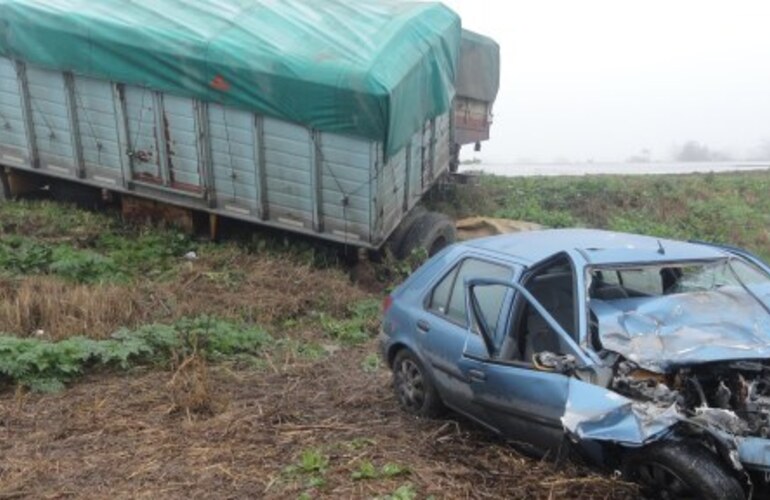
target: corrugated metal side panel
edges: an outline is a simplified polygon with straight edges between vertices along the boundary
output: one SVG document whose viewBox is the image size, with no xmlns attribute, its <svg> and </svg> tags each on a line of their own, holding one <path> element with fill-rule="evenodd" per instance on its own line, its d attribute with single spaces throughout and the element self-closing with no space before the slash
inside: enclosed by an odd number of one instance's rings
<svg viewBox="0 0 770 500">
<path fill-rule="evenodd" d="M 423 153 L 422 142 L 423 132 L 418 132 L 413 137 L 411 143 L 411 159 L 409 175 L 409 209 L 413 208 L 419 201 L 423 192 L 422 177 L 422 159 Z"/>
<path fill-rule="evenodd" d="M 153 92 L 146 89 L 126 85 L 123 89 L 123 98 L 132 158 L 131 163 L 132 179 L 160 183 L 162 179 L 159 164 L 159 153 L 158 149 L 155 118 L 156 114 L 156 105 Z"/>
<path fill-rule="evenodd" d="M 382 209 L 383 227 L 387 233 L 391 229 L 396 227 L 403 217 L 404 213 L 404 190 L 406 187 L 406 148 L 390 159 L 384 167 L 379 179 L 382 184 L 380 192 L 383 197 Z"/>
<path fill-rule="evenodd" d="M 170 188 L 189 191 L 202 191 L 202 182 L 198 126 L 196 122 L 196 103 L 192 99 L 173 96 L 163 95 L 163 131 L 165 135 L 168 149 L 167 156 Z"/>
<path fill-rule="evenodd" d="M 219 208 L 239 212 L 243 210 L 256 215 L 259 201 L 258 192 L 258 160 L 255 142 L 257 138 L 254 114 L 225 107 L 215 104 L 209 104 L 208 109 L 213 175 L 215 193 Z"/>
<path fill-rule="evenodd" d="M 443 115 L 435 120 L 435 124 L 427 123 L 424 131 L 415 135 L 412 140 L 411 155 L 412 163 L 408 170 L 406 164 L 406 150 L 402 151 L 391 158 L 380 175 L 378 190 L 383 199 L 381 204 L 382 210 L 382 233 L 377 237 L 387 237 L 398 226 L 405 215 L 404 206 L 407 173 L 409 169 L 409 196 L 407 200 L 408 210 L 411 210 L 449 167 L 451 156 L 450 147 L 451 135 L 449 115 Z"/>
<path fill-rule="evenodd" d="M 323 134 L 321 140 L 322 163 L 321 180 L 322 214 L 325 231 L 340 233 L 344 235 L 352 234 L 365 241 L 370 239 L 370 216 L 371 184 L 370 180 L 373 162 L 371 142 L 330 134 Z"/>
<path fill-rule="evenodd" d="M 80 140 L 83 152 L 83 158 L 87 175 L 99 181 L 102 176 L 117 182 L 122 178 L 122 158 L 125 153 L 120 141 L 112 83 L 81 77 L 74 77 L 74 85 L 75 107 L 77 111 Z"/>
<path fill-rule="evenodd" d="M 266 176 L 270 219 L 289 224 L 299 224 L 307 228 L 313 228 L 313 195 L 312 190 L 313 148 L 312 135 L 310 129 L 269 118 L 264 118 L 264 148 L 266 160 Z"/>
<path fill-rule="evenodd" d="M 434 152 L 433 143 L 434 125 L 434 121 L 430 120 L 424 125 L 422 139 L 422 157 L 421 162 L 422 176 L 422 180 L 421 184 L 424 189 L 431 185 L 434 160 L 433 154 Z"/>
<path fill-rule="evenodd" d="M 9 165 L 28 166 L 30 162 L 29 153 L 29 147 L 27 139 L 19 80 L 14 63 L 10 59 L 0 58 L 0 161 Z"/>
<path fill-rule="evenodd" d="M 65 173 L 74 174 L 76 170 L 74 145 L 68 107 L 68 101 L 63 74 L 33 67 L 27 67 L 27 76 L 30 99 L 30 104 L 41 168 L 53 170 L 60 174 Z"/>
<path fill-rule="evenodd" d="M 436 120 L 436 125 L 434 159 L 434 178 L 438 178 L 444 172 L 444 167 L 448 165 L 451 159 L 451 147 L 449 147 L 451 135 L 451 119 L 449 114 L 440 116 Z"/>
</svg>

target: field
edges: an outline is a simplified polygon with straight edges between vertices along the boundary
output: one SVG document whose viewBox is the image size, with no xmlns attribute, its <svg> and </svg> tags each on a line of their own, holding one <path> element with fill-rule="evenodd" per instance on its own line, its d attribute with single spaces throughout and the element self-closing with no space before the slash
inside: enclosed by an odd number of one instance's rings
<svg viewBox="0 0 770 500">
<path fill-rule="evenodd" d="M 453 188 L 431 202 L 435 208 L 460 217 L 482 215 L 534 222 L 551 227 L 592 227 L 683 239 L 693 239 L 738 245 L 747 248 L 770 260 L 770 170 L 748 173 L 642 176 L 531 177 L 521 178 L 482 177 L 481 186 Z"/>
<path fill-rule="evenodd" d="M 439 421 L 417 421 L 400 412 L 391 391 L 389 373 L 377 358 L 374 340 L 382 296 L 406 269 L 343 265 L 329 252 L 281 238 L 254 235 L 216 244 L 190 238 L 168 229 L 130 226 L 110 214 L 99 214 L 45 201 L 0 204 L 0 332 L 0 482 L 0 498 L 190 498 L 632 498 L 634 487 L 576 464 L 553 464 L 526 457 L 488 433 L 453 415 Z M 769 256 L 770 173 L 759 174 L 652 178 L 511 179 L 485 178 L 480 187 L 447 192 L 430 202 L 457 215 L 482 214 L 529 220 L 555 226 L 586 225 L 737 243 Z"/>
</svg>

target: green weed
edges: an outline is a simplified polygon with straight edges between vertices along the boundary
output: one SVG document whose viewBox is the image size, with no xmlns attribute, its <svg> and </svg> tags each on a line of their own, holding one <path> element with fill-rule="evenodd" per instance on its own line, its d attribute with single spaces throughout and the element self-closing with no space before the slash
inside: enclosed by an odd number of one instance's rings
<svg viewBox="0 0 770 500">
<path fill-rule="evenodd" d="M 358 468 L 352 472 L 351 477 L 355 480 L 364 480 L 386 478 L 391 478 L 409 474 L 410 470 L 406 467 L 393 463 L 387 463 L 381 469 L 376 468 L 372 462 L 368 461 L 364 461 L 360 463 Z"/>
<path fill-rule="evenodd" d="M 409 483 L 405 483 L 397 488 L 394 492 L 389 495 L 383 497 L 379 497 L 380 500 L 415 500 L 417 497 L 417 492 L 413 484 Z"/>
<path fill-rule="evenodd" d="M 683 239 L 693 239 L 733 244 L 747 248 L 766 258 L 770 257 L 770 171 L 750 173 L 711 174 L 656 176 L 603 176 L 508 178 L 484 176 L 479 186 L 466 186 L 448 193 L 449 199 L 435 201 L 433 207 L 448 211 L 457 217 L 485 216 L 524 220 L 550 227 L 589 227 Z"/>
<path fill-rule="evenodd" d="M 358 345 L 364 343 L 370 339 L 375 332 L 379 319 L 380 309 L 380 305 L 378 301 L 372 299 L 368 299 L 356 303 L 350 307 L 348 317 L 344 319 L 337 319 L 333 318 L 327 314 L 321 314 L 320 319 L 322 328 L 326 335 L 335 340 L 347 345 Z"/>
<path fill-rule="evenodd" d="M 157 363 L 166 363 L 173 355 L 186 356 L 195 351 L 202 352 L 210 361 L 235 356 L 249 356 L 255 359 L 272 344 L 272 338 L 260 329 L 203 316 L 195 319 L 184 319 L 172 325 L 157 324 L 144 326 L 135 330 L 122 329 L 106 340 L 95 340 L 82 337 L 76 337 L 57 342 L 50 342 L 35 338 L 20 338 L 9 336 L 0 336 L 0 380 L 4 379 L 41 392 L 60 391 L 66 384 L 90 369 L 115 367 L 125 369 L 138 364 Z"/>
<path fill-rule="evenodd" d="M 382 369 L 383 366 L 381 357 L 375 353 L 371 353 L 361 362 L 362 370 L 367 373 L 375 373 Z"/>
</svg>

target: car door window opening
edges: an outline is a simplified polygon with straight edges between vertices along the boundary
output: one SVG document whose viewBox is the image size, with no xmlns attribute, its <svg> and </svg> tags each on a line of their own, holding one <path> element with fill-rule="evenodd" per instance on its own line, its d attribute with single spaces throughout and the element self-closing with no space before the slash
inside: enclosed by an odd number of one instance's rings
<svg viewBox="0 0 770 500">
<path fill-rule="evenodd" d="M 531 294 L 546 310 L 560 326 L 574 338 L 575 327 L 577 323 L 576 292 L 576 278 L 573 266 L 568 256 L 560 255 L 538 268 L 526 279 L 524 286 Z M 499 354 L 502 361 L 520 361 L 532 365 L 534 355 L 544 352 L 562 355 L 572 352 L 561 337 L 532 305 L 522 297 L 518 297 L 514 309 L 509 333 Z"/>
</svg>

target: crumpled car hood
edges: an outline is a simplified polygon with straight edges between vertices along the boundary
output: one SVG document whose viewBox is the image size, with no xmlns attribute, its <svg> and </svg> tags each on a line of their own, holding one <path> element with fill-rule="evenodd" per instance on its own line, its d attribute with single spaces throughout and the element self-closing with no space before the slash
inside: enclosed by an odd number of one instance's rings
<svg viewBox="0 0 770 500">
<path fill-rule="evenodd" d="M 760 302 L 745 290 L 737 287 L 723 287 L 714 291 L 685 293 L 656 297 L 632 298 L 607 301 L 591 299 L 590 306 L 598 321 L 600 339 L 604 348 L 617 353 L 648 371 L 663 373 L 679 366 L 721 361 L 770 358 L 770 315 Z M 765 303 L 770 303 L 770 286 L 754 287 L 753 292 Z"/>
</svg>

